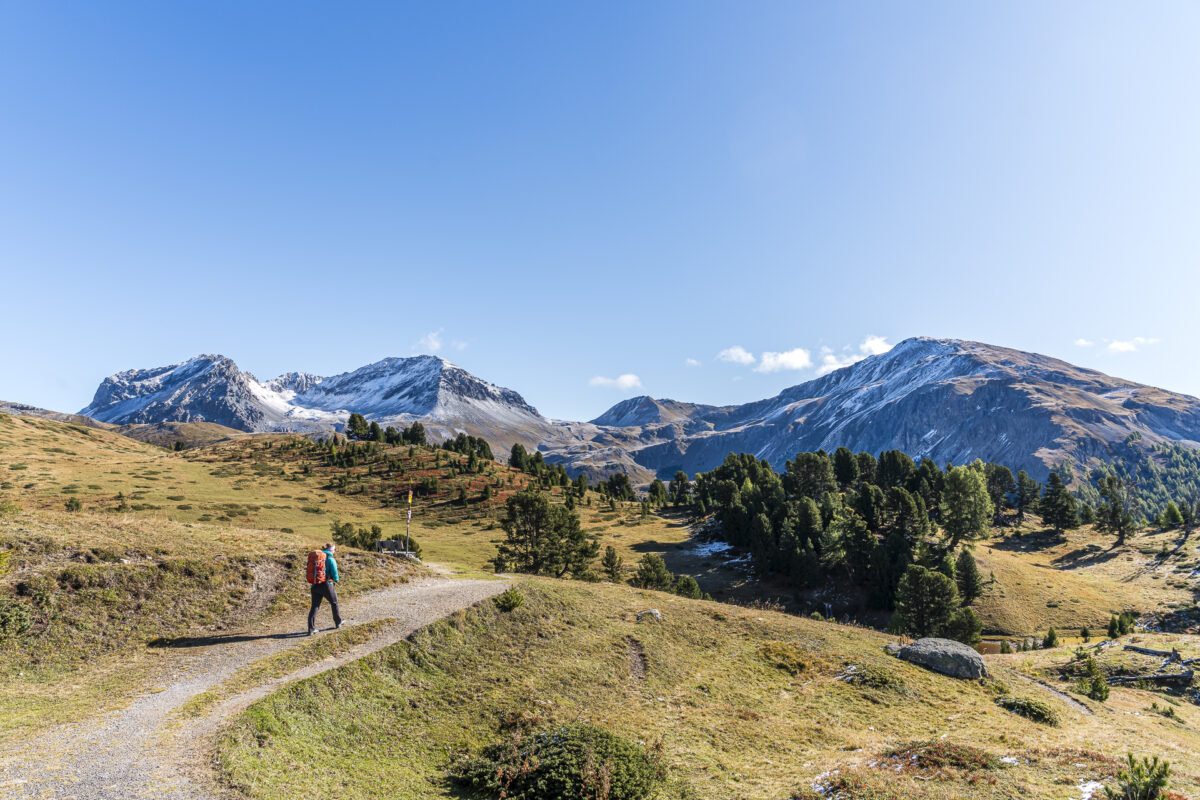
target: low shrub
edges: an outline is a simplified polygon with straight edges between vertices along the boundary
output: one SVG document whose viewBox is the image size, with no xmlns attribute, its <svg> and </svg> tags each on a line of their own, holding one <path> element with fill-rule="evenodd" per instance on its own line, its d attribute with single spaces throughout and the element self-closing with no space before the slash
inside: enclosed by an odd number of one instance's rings
<svg viewBox="0 0 1200 800">
<path fill-rule="evenodd" d="M 510 587 L 504 592 L 493 598 L 493 601 L 499 610 L 506 613 L 514 610 L 522 605 L 524 601 L 523 595 L 514 587 Z"/>
<path fill-rule="evenodd" d="M 757 653 L 765 662 L 774 667 L 795 676 L 811 669 L 813 665 L 807 654 L 795 643 L 779 641 L 770 641 L 762 644 L 758 647 Z"/>
<path fill-rule="evenodd" d="M 1056 711 L 1046 703 L 1038 699 L 1023 697 L 1000 697 L 996 702 L 1001 707 L 1039 723 L 1055 726 L 1060 725 L 1060 718 Z"/>
<path fill-rule="evenodd" d="M 1157 800 L 1166 795 L 1166 790 L 1169 786 L 1170 770 L 1169 762 L 1161 761 L 1157 756 L 1144 758 L 1139 762 L 1130 752 L 1127 756 L 1126 766 L 1117 773 L 1118 789 L 1104 787 L 1108 800 Z"/>
<path fill-rule="evenodd" d="M 652 796 L 666 780 L 666 769 L 659 754 L 594 725 L 576 723 L 523 734 L 518 731 L 510 739 L 488 746 L 480 755 L 462 759 L 451 768 L 450 775 L 454 781 L 483 796 L 508 800 L 559 800 L 563 798 L 604 798 L 608 800 L 643 800 Z"/>
<path fill-rule="evenodd" d="M 891 790 L 872 782 L 868 782 L 858 775 L 836 774 L 822 780 L 811 788 L 800 789 L 791 800 L 828 800 L 833 797 L 839 800 L 901 800 L 901 796 Z"/>
<path fill-rule="evenodd" d="M 939 740 L 910 742 L 885 752 L 885 757 L 916 769 L 927 770 L 954 768 L 972 771 L 999 769 L 1002 765 L 997 757 L 976 747 Z"/>
<path fill-rule="evenodd" d="M 842 674 L 842 680 L 849 684 L 884 690 L 903 692 L 907 690 L 907 686 L 903 679 L 892 672 L 880 667 L 871 665 L 848 664 Z"/>
<path fill-rule="evenodd" d="M 28 605 L 22 602 L 9 598 L 0 598 L 0 639 L 11 638 L 25 634 L 32 626 L 32 614 Z"/>
</svg>

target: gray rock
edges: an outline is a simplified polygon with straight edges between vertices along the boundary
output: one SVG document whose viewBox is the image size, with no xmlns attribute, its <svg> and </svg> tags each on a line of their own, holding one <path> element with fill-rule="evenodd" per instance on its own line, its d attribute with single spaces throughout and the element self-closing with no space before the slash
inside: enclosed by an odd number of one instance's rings
<svg viewBox="0 0 1200 800">
<path fill-rule="evenodd" d="M 981 655 L 971 647 L 956 641 L 939 638 L 923 638 L 901 648 L 898 654 L 899 658 L 920 665 L 937 672 L 957 678 L 976 679 L 988 676 L 986 665 Z"/>
<path fill-rule="evenodd" d="M 637 621 L 642 622 L 644 617 L 648 617 L 658 622 L 662 622 L 662 616 L 660 611 L 656 609 L 651 609 L 637 613 Z"/>
<path fill-rule="evenodd" d="M 884 646 L 884 650 L 889 654 L 893 656 L 898 656 L 903 646 L 897 643 L 889 643 Z"/>
</svg>

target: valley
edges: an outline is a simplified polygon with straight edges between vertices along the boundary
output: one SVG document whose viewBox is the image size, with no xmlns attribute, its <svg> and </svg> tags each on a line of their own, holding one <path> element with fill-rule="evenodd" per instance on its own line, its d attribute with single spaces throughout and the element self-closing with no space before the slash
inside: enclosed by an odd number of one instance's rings
<svg viewBox="0 0 1200 800">
<path fill-rule="evenodd" d="M 391 588 L 451 581 L 431 572 L 490 582 L 507 499 L 532 486 L 556 505 L 571 502 L 588 537 L 623 558 L 622 581 L 593 583 L 513 575 L 522 604 L 508 612 L 485 600 L 400 641 L 386 639 L 387 609 L 354 620 L 350 628 L 285 657 L 265 650 L 240 662 L 236 688 L 218 676 L 174 697 L 184 721 L 227 709 L 227 722 L 206 727 L 201 745 L 219 755 L 211 789 L 251 798 L 303 797 L 305 784 L 293 781 L 294 764 L 337 752 L 341 796 L 371 798 L 380 784 L 436 796 L 459 796 L 451 775 L 457 758 L 527 729 L 581 720 L 652 745 L 667 770 L 662 797 L 784 798 L 840 786 L 848 797 L 897 796 L 1046 796 L 1113 775 L 1123 750 L 1164 755 L 1175 763 L 1175 787 L 1194 792 L 1199 721 L 1190 694 L 1120 685 L 1103 704 L 1075 693 L 1068 675 L 1083 626 L 1100 638 L 1109 617 L 1133 609 L 1148 627 L 1118 642 L 1199 654 L 1200 637 L 1151 628 L 1191 629 L 1200 540 L 1176 529 L 1143 531 L 1122 548 L 1091 525 L 1055 534 L 1035 516 L 995 528 L 971 545 L 985 582 L 975 607 L 987 637 L 1040 641 L 1052 625 L 1061 637 L 1058 647 L 989 657 L 990 683 L 959 682 L 893 659 L 881 647 L 896 638 L 867 627 L 807 618 L 824 604 L 778 577 L 757 572 L 745 551 L 725 545 L 710 522 L 699 526 L 686 509 L 611 498 L 591 486 L 581 498 L 554 478 L 432 446 L 336 441 L 331 445 L 290 433 L 244 434 L 174 452 L 106 429 L 36 416 L 6 414 L 0 421 L 0 552 L 8 553 L 2 596 L 30 610 L 30 629 L 0 642 L 4 660 L 0 740 L 12 746 L 71 722 L 134 711 L 171 684 L 180 653 L 162 642 L 201 637 L 219 654 L 221 637 L 273 631 L 304 607 L 301 557 L 342 521 L 402 536 L 407 486 L 417 487 L 412 532 L 422 551 L 423 566 L 346 548 L 346 608 Z M 626 585 L 644 555 L 660 555 L 672 573 L 692 576 L 717 602 L 692 599 Z M 1039 699 L 1055 711 L 1059 725 L 1032 722 L 996 704 L 1008 696 Z M 975 766 L 938 766 L 945 754 L 911 734 L 919 727 L 925 739 L 974 749 Z M 26 798 L 20 763 L 8 760 L 0 787 Z M 933 748 L 897 775 L 890 751 Z M 1073 699 L 1069 703 L 1030 680 L 1042 681 Z M 313 717 L 312 708 L 355 709 Z M 662 622 L 636 617 L 652 607 Z"/>
</svg>

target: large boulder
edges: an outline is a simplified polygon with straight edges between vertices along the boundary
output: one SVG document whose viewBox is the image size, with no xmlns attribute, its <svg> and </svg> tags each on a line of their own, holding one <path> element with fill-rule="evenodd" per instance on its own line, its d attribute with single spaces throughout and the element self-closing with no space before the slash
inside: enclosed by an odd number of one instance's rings
<svg viewBox="0 0 1200 800">
<path fill-rule="evenodd" d="M 981 655 L 974 649 L 964 644 L 953 640 L 932 637 L 920 639 L 900 649 L 897 657 L 940 673 L 961 679 L 977 679 L 988 675 L 986 665 Z"/>
</svg>

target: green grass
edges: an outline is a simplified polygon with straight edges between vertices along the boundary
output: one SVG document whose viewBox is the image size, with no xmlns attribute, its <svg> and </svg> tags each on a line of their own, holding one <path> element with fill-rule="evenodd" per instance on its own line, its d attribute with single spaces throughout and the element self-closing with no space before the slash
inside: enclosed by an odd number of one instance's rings
<svg viewBox="0 0 1200 800">
<path fill-rule="evenodd" d="M 243 667 L 212 690 L 198 694 L 180 708 L 178 713 L 184 716 L 199 716 L 223 700 L 277 678 L 289 675 L 305 667 L 330 657 L 339 656 L 372 639 L 384 628 L 396 620 L 392 618 L 384 618 L 334 631 L 304 641 L 293 647 L 273 654 Z"/>
<path fill-rule="evenodd" d="M 228 785 L 255 800 L 309 797 L 311 786 L 299 766 L 320 762 L 333 777 L 337 797 L 352 800 L 379 797 L 380 786 L 396 797 L 455 797 L 444 775 L 455 758 L 504 738 L 513 726 L 589 722 L 631 739 L 661 746 L 675 782 L 668 798 L 785 798 L 808 786 L 818 774 L 837 768 L 908 798 L 1060 796 L 1064 785 L 1101 776 L 1109 761 L 1084 752 L 1171 751 L 1185 772 L 1197 767 L 1195 734 L 1173 721 L 1173 738 L 1163 739 L 1158 722 L 1125 715 L 1123 702 L 1148 705 L 1136 692 L 1113 689 L 1118 705 L 1101 709 L 1095 718 L 1081 718 L 1052 696 L 1044 699 L 1071 723 L 1055 729 L 1010 713 L 995 704 L 1003 685 L 951 680 L 887 656 L 880 647 L 888 638 L 866 630 L 614 586 L 528 580 L 519 585 L 526 602 L 507 614 L 490 602 L 451 618 L 365 659 L 284 689 L 253 706 L 234 722 L 220 743 L 219 759 Z M 919 733 L 993 767 L 1001 756 L 1022 759 L 993 784 L 965 768 L 894 771 L 877 765 Z M 664 623 L 635 622 L 636 613 L 652 606 L 663 611 Z"/>
</svg>

